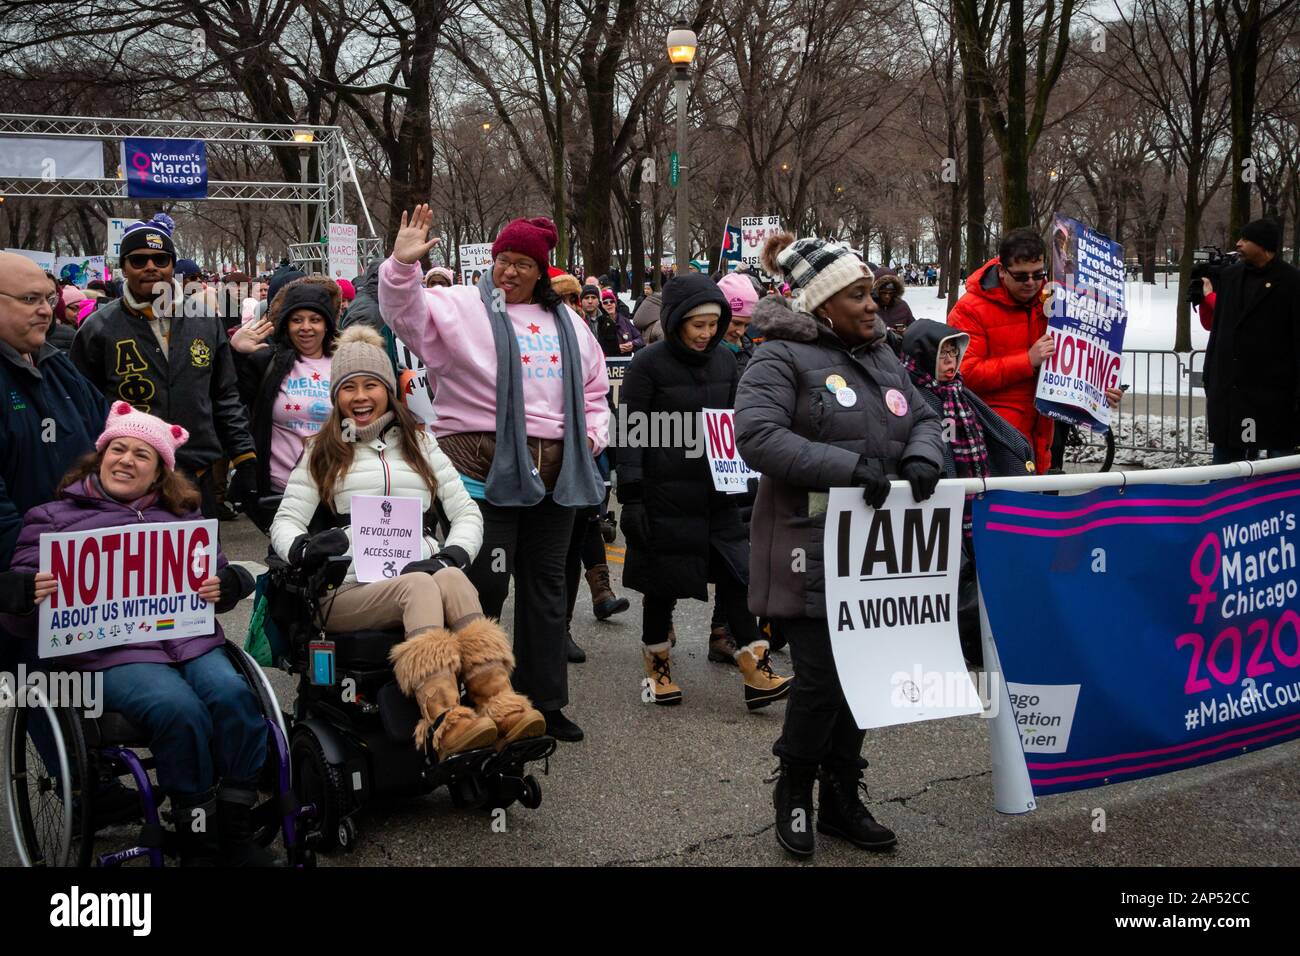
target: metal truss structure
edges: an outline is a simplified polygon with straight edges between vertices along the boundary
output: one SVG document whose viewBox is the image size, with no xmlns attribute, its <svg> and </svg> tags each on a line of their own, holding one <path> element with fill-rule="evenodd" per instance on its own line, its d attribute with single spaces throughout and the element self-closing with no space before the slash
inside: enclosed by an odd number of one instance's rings
<svg viewBox="0 0 1300 956">
<path fill-rule="evenodd" d="M 105 118 L 0 114 L 0 136 L 47 138 L 118 140 L 130 137 L 203 139 L 207 144 L 262 148 L 287 147 L 297 149 L 304 158 L 315 150 L 319 175 L 317 182 L 281 182 L 209 181 L 207 201 L 302 205 L 310 212 L 308 236 L 324 236 L 330 222 L 348 222 L 345 201 L 348 185 L 352 184 L 364 218 L 363 231 L 370 235 L 358 239 L 358 259 L 363 262 L 381 253 L 382 238 L 378 238 L 340 127 L 134 118 Z M 0 177 L 0 196 L 102 200 L 128 200 L 124 178 L 84 179 L 48 179 Z M 290 258 L 296 265 L 324 271 L 324 246 L 314 241 L 290 245 Z"/>
</svg>

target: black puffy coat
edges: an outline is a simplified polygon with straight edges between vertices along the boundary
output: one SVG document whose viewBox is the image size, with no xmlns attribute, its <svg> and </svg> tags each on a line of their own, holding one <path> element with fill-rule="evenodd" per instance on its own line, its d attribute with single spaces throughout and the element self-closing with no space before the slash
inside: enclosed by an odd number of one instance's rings
<svg viewBox="0 0 1300 956">
<path fill-rule="evenodd" d="M 672 279 L 663 290 L 662 318 L 665 338 L 639 351 L 629 366 L 620 393 L 631 438 L 638 420 L 653 422 L 653 430 L 662 434 L 661 423 L 672 420 L 690 430 L 692 449 L 679 440 L 674 447 L 645 447 L 645 441 L 618 450 L 619 500 L 642 498 L 649 523 L 649 546 L 628 545 L 623 577 L 624 585 L 649 595 L 708 600 L 707 582 L 717 580 L 718 563 L 710 561 L 710 550 L 716 551 L 739 582 L 748 581 L 748 540 L 735 497 L 715 491 L 707 457 L 700 411 L 704 408 L 731 409 L 735 398 L 738 376 L 734 354 L 719 346 L 731 317 L 725 295 L 704 275 L 688 275 Z M 722 310 L 717 331 L 706 352 L 695 352 L 680 341 L 677 334 L 687 312 L 704 303 L 717 302 Z"/>
<path fill-rule="evenodd" d="M 1224 269 L 1216 288 L 1215 318 L 1207 347 L 1204 371 L 1209 439 L 1214 443 L 1237 447 L 1252 443 L 1263 448 L 1291 448 L 1300 443 L 1300 271 L 1276 257 L 1264 268 L 1260 290 L 1252 302 L 1243 301 L 1247 264 L 1239 263 Z M 1244 441 L 1243 432 L 1250 420 L 1255 424 L 1255 442 Z"/>
<path fill-rule="evenodd" d="M 863 458 L 879 459 L 887 476 L 896 478 L 900 462 L 916 457 L 942 469 L 944 458 L 941 421 L 913 384 L 887 341 L 883 322 L 877 318 L 875 339 L 851 350 L 824 321 L 792 309 L 780 296 L 763 298 L 756 307 L 752 327 L 766 339 L 747 366 L 736 397 L 736 434 L 739 450 L 749 466 L 762 474 L 750 525 L 753 552 L 748 610 L 757 615 L 787 618 L 825 618 L 824 537 L 828 488 L 853 486 L 854 471 Z M 845 408 L 828 389 L 827 379 L 839 374 L 853 390 L 855 400 Z M 891 389 L 900 392 L 907 402 L 902 415 L 890 410 L 885 400 Z M 805 565 L 791 559 L 803 555 Z"/>
</svg>

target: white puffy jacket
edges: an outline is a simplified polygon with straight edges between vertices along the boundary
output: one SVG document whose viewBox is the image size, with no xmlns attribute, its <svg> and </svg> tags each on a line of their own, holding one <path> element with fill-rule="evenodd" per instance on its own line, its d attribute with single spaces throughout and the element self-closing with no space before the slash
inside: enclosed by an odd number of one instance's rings
<svg viewBox="0 0 1300 956">
<path fill-rule="evenodd" d="M 368 443 L 358 443 L 348 472 L 336 486 L 333 503 L 336 514 L 349 514 L 352 494 L 418 498 L 424 511 L 431 507 L 430 493 L 418 474 L 404 459 L 394 424 L 380 437 Z M 481 547 L 483 536 L 483 520 L 479 508 L 467 492 L 452 462 L 440 449 L 433 435 L 421 432 L 427 458 L 437 482 L 437 496 L 452 526 L 443 547 L 457 546 L 464 550 L 472 561 Z M 319 491 L 308 470 L 310 444 L 291 474 L 270 530 L 272 548 L 282 558 L 287 560 L 294 541 L 305 532 L 320 503 Z M 441 549 L 433 538 L 426 535 L 423 539 L 421 559 L 430 557 Z M 343 587 L 356 584 L 355 566 L 350 566 Z M 345 528 L 350 540 L 351 529 Z"/>
</svg>

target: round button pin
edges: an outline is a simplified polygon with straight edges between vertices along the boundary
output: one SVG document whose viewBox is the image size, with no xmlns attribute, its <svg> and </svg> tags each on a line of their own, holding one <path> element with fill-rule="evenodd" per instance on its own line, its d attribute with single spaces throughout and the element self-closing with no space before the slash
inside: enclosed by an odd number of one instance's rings
<svg viewBox="0 0 1300 956">
<path fill-rule="evenodd" d="M 904 416 L 908 410 L 908 403 L 906 398 L 901 392 L 896 389 L 889 389 L 886 394 L 885 399 L 887 406 L 892 413 L 899 417 Z"/>
<path fill-rule="evenodd" d="M 853 407 L 856 403 L 857 398 L 856 393 L 851 387 L 844 385 L 837 389 L 835 393 L 837 401 L 844 407 Z"/>
<path fill-rule="evenodd" d="M 835 394 L 838 390 L 846 387 L 847 383 L 843 377 L 837 374 L 833 374 L 827 378 L 825 384 L 828 390 Z"/>
</svg>

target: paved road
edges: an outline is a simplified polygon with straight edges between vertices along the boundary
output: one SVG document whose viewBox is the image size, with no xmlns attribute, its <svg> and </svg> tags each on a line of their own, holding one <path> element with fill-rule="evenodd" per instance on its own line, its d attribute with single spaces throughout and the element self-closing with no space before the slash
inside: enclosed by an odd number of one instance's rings
<svg viewBox="0 0 1300 956">
<path fill-rule="evenodd" d="M 505 832 L 493 832 L 490 817 L 455 810 L 444 791 L 369 811 L 362 817 L 360 846 L 354 853 L 321 861 L 323 865 L 510 865 L 514 864 L 795 865 L 776 845 L 772 832 L 770 747 L 780 728 L 784 704 L 748 715 L 735 669 L 705 661 L 709 608 L 696 601 L 679 605 L 677 667 L 686 700 L 679 708 L 657 708 L 640 702 L 639 597 L 631 594 L 633 610 L 605 624 L 593 620 L 589 602 L 580 599 L 574 634 L 590 655 L 587 663 L 570 669 L 571 714 L 589 733 L 583 744 L 561 745 L 542 784 L 545 798 L 539 810 L 509 809 Z M 987 734 L 980 718 L 962 718 L 889 729 L 868 734 L 869 782 L 874 814 L 899 833 L 900 847 L 889 856 L 870 855 L 825 837 L 818 847 L 817 865 L 1196 865 L 1300 864 L 1299 742 L 1159 778 L 1044 799 L 1036 813 L 1012 818 L 993 812 Z M 255 562 L 265 554 L 265 539 L 245 522 L 221 525 L 228 556 Z M 243 635 L 250 609 L 247 601 L 223 619 L 229 634 Z M 293 692 L 286 676 L 273 671 L 276 687 L 286 705 Z M 0 863 L 15 862 L 8 836 L 0 839 Z M 1093 831 L 1097 808 L 1105 810 L 1105 832 Z M 777 654 L 777 669 L 789 670 L 788 656 Z"/>
</svg>

